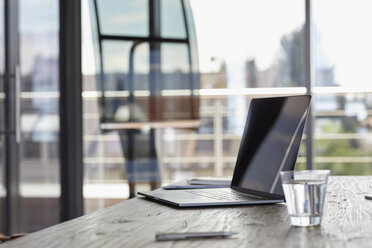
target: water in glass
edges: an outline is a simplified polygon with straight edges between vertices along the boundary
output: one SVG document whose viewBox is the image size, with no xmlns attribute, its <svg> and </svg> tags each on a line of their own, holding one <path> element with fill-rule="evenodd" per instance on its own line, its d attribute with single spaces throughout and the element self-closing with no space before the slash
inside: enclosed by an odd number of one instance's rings
<svg viewBox="0 0 372 248">
<path fill-rule="evenodd" d="M 292 225 L 297 226 L 311 226 L 320 224 L 323 209 L 327 183 L 323 180 L 289 180 L 283 184 L 283 189 L 285 194 L 287 207 Z"/>
</svg>

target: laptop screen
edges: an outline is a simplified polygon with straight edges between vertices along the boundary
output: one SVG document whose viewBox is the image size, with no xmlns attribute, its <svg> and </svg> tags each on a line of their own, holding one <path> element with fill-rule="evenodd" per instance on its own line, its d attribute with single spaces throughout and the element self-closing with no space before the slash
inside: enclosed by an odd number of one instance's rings
<svg viewBox="0 0 372 248">
<path fill-rule="evenodd" d="M 271 193 L 283 196 L 282 188 L 279 177 L 279 171 L 284 170 L 293 170 L 295 165 L 311 97 L 307 95 L 295 96 L 252 99 L 250 105 L 245 127 L 239 150 L 231 187 L 236 190 L 245 192 L 252 191 Z"/>
</svg>

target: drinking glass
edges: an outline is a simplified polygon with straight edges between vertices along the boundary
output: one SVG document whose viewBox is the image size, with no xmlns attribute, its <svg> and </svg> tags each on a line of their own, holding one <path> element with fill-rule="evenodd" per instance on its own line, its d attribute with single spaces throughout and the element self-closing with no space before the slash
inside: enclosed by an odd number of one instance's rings
<svg viewBox="0 0 372 248">
<path fill-rule="evenodd" d="M 304 170 L 302 171 L 284 171 L 280 172 L 281 179 L 287 207 L 290 218 L 290 221 L 293 226 L 313 226 L 321 224 L 323 210 L 326 192 L 327 183 L 330 172 L 329 170 Z"/>
</svg>

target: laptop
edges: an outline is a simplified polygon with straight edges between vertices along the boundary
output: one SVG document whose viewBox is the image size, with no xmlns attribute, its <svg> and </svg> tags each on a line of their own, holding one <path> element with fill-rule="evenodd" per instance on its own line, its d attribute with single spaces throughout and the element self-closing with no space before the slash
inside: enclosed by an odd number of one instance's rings
<svg viewBox="0 0 372 248">
<path fill-rule="evenodd" d="M 299 96 L 273 97 L 267 98 L 255 98 L 251 100 L 244 130 L 238 153 L 235 167 L 230 187 L 220 188 L 177 190 L 168 191 L 166 190 L 158 190 L 146 192 L 138 192 L 138 194 L 146 197 L 146 198 L 180 207 L 191 207 L 237 205 L 264 204 L 284 202 L 284 196 L 279 176 L 279 172 L 283 170 L 292 170 L 294 169 L 301 140 L 309 108 L 311 96 L 307 95 L 301 95 Z"/>
</svg>

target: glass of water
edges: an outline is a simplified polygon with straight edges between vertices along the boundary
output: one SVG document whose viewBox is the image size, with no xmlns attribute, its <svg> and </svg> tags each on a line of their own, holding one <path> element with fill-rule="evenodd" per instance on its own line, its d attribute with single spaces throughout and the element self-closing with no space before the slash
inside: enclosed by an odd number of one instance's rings
<svg viewBox="0 0 372 248">
<path fill-rule="evenodd" d="M 330 172 L 329 170 L 304 170 L 302 171 L 284 171 L 280 172 L 282 184 L 291 223 L 294 226 L 311 226 L 320 225 L 321 221 L 326 192 L 327 183 Z"/>
</svg>

